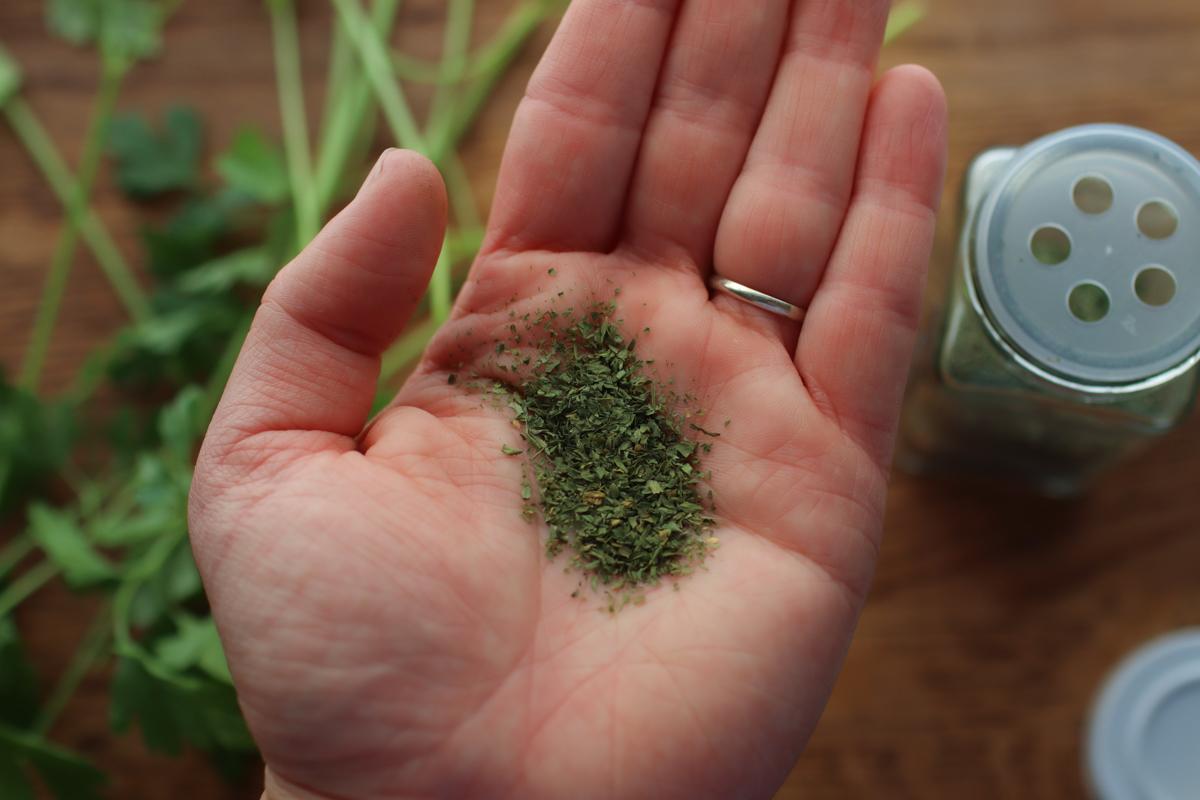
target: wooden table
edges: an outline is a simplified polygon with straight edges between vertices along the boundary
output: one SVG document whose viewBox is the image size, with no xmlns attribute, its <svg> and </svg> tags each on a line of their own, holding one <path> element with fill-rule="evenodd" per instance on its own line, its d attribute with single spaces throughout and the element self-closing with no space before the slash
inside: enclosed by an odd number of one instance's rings
<svg viewBox="0 0 1200 800">
<path fill-rule="evenodd" d="M 899 476 L 894 480 L 879 577 L 840 682 L 820 728 L 780 798 L 1010 798 L 1067 800 L 1082 797 L 1080 740 L 1090 700 L 1106 673 L 1127 651 L 1154 636 L 1200 622 L 1200 491 L 1200 420 L 1106 479 L 1088 497 L 1072 503 L 1048 502 L 1000 488 L 935 483 Z M 944 266 L 951 254 L 956 216 L 954 197 L 970 156 L 991 145 L 1024 143 L 1043 133 L 1082 122 L 1114 121 L 1150 127 L 1200 154 L 1200 5 L 1193 0 L 929 0 L 930 17 L 885 54 L 886 65 L 912 60 L 932 67 L 946 85 L 952 109 L 950 170 L 936 258 Z M 190 103 L 205 113 L 213 146 L 221 146 L 245 122 L 278 132 L 269 32 L 262 6 L 242 0 L 191 0 L 172 24 L 164 57 L 133 74 L 121 106 L 157 113 L 176 101 Z M 61 217 L 59 208 L 7 131 L 0 131 L 0 362 L 11 368 L 19 358 Z M 231 789 L 212 776 L 195 756 L 183 762 L 145 756 L 135 736 L 113 737 L 106 731 L 106 676 L 91 677 L 55 733 L 58 739 L 89 754 L 114 774 L 112 796 L 129 799 L 255 797 L 257 779 Z M 77 159 L 94 82 L 92 57 L 49 39 L 43 32 L 40 0 L 10 0 L 0 6 L 0 36 L 28 69 L 31 99 L 68 157 Z M 79 258 L 47 376 L 50 389 L 63 386 L 88 350 L 120 323 L 119 309 L 89 258 Z M 81 631 L 78 599 L 51 587 L 22 609 L 19 621 L 47 674 L 61 671 Z M 510 114 L 544 37 L 527 55 L 468 145 L 466 157 L 481 198 L 489 197 Z M 303 39 L 314 120 L 319 107 L 329 17 L 324 3 L 301 2 Z M 439 0 L 411 0 L 400 41 L 414 53 L 436 54 Z M 130 253 L 139 220 L 105 180 L 97 207 Z M 503 15 L 506 0 L 479 0 L 484 31 Z"/>
</svg>

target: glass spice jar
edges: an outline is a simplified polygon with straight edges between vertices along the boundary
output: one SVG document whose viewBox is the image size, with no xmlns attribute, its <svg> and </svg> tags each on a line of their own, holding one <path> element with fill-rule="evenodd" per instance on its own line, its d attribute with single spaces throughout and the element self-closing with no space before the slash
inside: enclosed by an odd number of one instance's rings
<svg viewBox="0 0 1200 800">
<path fill-rule="evenodd" d="M 1097 473 L 1178 426 L 1191 409 L 1197 390 L 1200 349 L 1200 163 L 1177 145 L 1151 132 L 1117 125 L 1089 125 L 1054 133 L 1021 149 L 1003 148 L 983 152 L 970 166 L 964 182 L 961 238 L 943 298 L 928 316 L 904 408 L 897 465 L 914 473 L 969 472 L 1021 481 L 1051 496 L 1080 492 Z"/>
</svg>

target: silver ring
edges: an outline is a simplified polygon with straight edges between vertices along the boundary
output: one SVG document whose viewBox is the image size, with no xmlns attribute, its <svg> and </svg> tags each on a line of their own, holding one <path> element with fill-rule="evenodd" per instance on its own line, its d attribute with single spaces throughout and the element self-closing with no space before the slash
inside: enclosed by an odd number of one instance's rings
<svg viewBox="0 0 1200 800">
<path fill-rule="evenodd" d="M 804 309 L 770 295 L 761 292 L 739 283 L 714 274 L 710 280 L 710 286 L 715 290 L 723 293 L 768 312 L 798 322 L 802 322 L 806 313 Z"/>
</svg>

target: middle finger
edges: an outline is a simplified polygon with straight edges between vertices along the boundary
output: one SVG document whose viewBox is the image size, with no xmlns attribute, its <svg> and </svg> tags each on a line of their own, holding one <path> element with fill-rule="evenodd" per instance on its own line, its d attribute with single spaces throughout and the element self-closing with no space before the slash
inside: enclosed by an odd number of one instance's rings
<svg viewBox="0 0 1200 800">
<path fill-rule="evenodd" d="M 692 0 L 683 4 L 643 139 L 626 216 L 624 238 L 627 244 L 650 260 L 682 263 L 708 271 L 718 223 L 758 126 L 778 62 L 788 16 L 789 0 L 757 0 L 751 4 L 721 0 Z"/>
</svg>

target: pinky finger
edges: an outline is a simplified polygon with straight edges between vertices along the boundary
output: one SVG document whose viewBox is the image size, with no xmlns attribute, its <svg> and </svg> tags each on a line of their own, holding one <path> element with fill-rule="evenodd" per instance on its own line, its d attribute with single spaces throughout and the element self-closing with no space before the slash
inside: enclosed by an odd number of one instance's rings
<svg viewBox="0 0 1200 800">
<path fill-rule="evenodd" d="M 913 348 L 945 168 L 947 140 L 946 99 L 937 78 L 923 68 L 906 65 L 885 73 L 873 91 L 867 115 L 853 197 L 827 271 L 810 307 L 796 354 L 797 367 L 814 400 L 883 468 L 890 461 L 900 405 Z"/>
</svg>

